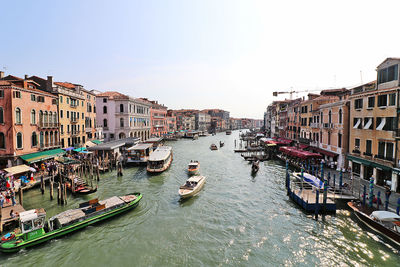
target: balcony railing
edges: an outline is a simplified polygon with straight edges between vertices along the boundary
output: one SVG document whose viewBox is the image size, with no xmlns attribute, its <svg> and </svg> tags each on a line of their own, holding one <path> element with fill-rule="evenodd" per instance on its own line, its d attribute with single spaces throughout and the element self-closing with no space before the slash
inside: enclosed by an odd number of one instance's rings
<svg viewBox="0 0 400 267">
<path fill-rule="evenodd" d="M 355 149 L 351 151 L 353 152 L 351 153 L 357 154 L 361 154 L 361 151 L 357 149 Z"/>
<path fill-rule="evenodd" d="M 73 118 L 70 118 L 70 122 L 73 123 L 77 123 L 78 121 L 79 120 L 75 117 L 71 117 Z"/>
<path fill-rule="evenodd" d="M 334 124 L 332 123 L 323 123 L 323 128 L 329 128 L 327 129 L 331 128 L 334 128 Z"/>
<path fill-rule="evenodd" d="M 54 148 L 60 147 L 61 146 L 61 142 L 51 142 L 47 144 L 43 143 L 40 144 L 39 147 L 40 150 L 44 150 Z"/>
<path fill-rule="evenodd" d="M 318 123 L 312 123 L 310 124 L 311 128 L 320 128 L 320 124 Z"/>
<path fill-rule="evenodd" d="M 57 128 L 59 127 L 59 123 L 57 122 L 47 122 L 39 121 L 39 125 L 38 123 L 39 128 Z"/>
<path fill-rule="evenodd" d="M 71 108 L 75 108 L 79 105 L 75 103 L 71 103 L 70 106 Z"/>
<path fill-rule="evenodd" d="M 72 131 L 71 134 L 73 136 L 78 136 L 80 133 L 80 131 L 79 131 L 75 130 L 77 131 Z"/>
</svg>

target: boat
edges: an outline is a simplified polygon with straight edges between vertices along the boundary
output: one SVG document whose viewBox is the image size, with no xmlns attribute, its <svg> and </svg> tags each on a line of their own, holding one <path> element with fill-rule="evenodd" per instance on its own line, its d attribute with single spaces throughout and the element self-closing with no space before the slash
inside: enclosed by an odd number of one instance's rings
<svg viewBox="0 0 400 267">
<path fill-rule="evenodd" d="M 358 201 L 351 201 L 353 202 L 348 202 L 348 206 L 353 210 L 357 218 L 367 226 L 393 242 L 400 247 L 400 216 L 393 212 L 378 210 L 364 206 Z"/>
<path fill-rule="evenodd" d="M 12 232 L 1 237 L 7 241 L 1 243 L 0 247 L 0 251 L 5 253 L 12 252 L 16 252 L 24 248 L 28 248 L 65 235 L 125 212 L 134 209 L 139 203 L 142 198 L 142 193 L 132 193 L 120 197 L 116 196 L 100 201 L 96 199 L 81 203 L 78 208 L 67 210 L 50 218 L 46 223 L 46 213 L 43 208 L 26 211 L 19 214 L 19 219 L 20 227 Z"/>
<path fill-rule="evenodd" d="M 226 135 L 231 135 L 232 133 L 232 131 L 231 130 L 227 130 L 226 133 Z"/>
<path fill-rule="evenodd" d="M 67 189 L 71 191 L 74 194 L 82 195 L 86 195 L 94 193 L 97 191 L 97 186 L 94 188 L 90 186 L 84 182 L 79 179 L 78 178 L 75 182 L 74 186 L 71 185 L 71 180 L 70 180 L 66 182 Z"/>
<path fill-rule="evenodd" d="M 162 172 L 169 168 L 173 160 L 172 147 L 168 146 L 160 146 L 149 156 L 147 164 L 147 171 L 151 173 L 157 173 Z"/>
<path fill-rule="evenodd" d="M 324 189 L 324 185 L 323 181 L 322 181 L 317 177 L 308 173 L 303 172 L 303 180 L 304 182 L 309 184 L 320 189 Z M 301 172 L 295 172 L 297 173 L 293 173 L 293 176 L 297 178 L 300 182 L 301 178 Z"/>
<path fill-rule="evenodd" d="M 218 150 L 218 148 L 215 144 L 211 144 L 210 149 L 213 150 Z"/>
<path fill-rule="evenodd" d="M 256 160 L 252 162 L 252 173 L 257 173 L 259 169 L 259 162 L 260 161 Z"/>
<path fill-rule="evenodd" d="M 140 143 L 133 146 L 127 149 L 127 154 L 126 159 L 127 157 L 127 163 L 140 164 L 147 164 L 148 159 L 152 153 L 153 151 L 153 143 L 149 142 L 151 143 Z"/>
<path fill-rule="evenodd" d="M 191 161 L 188 166 L 188 171 L 189 175 L 199 174 L 197 173 L 199 173 L 200 163 L 197 161 Z"/>
<path fill-rule="evenodd" d="M 182 187 L 181 185 L 178 192 L 181 198 L 186 198 L 191 197 L 197 195 L 204 185 L 206 178 L 203 176 L 191 176 Z"/>
<path fill-rule="evenodd" d="M 219 146 L 220 144 L 220 148 L 222 148 L 224 146 L 224 142 L 220 141 Z"/>
</svg>

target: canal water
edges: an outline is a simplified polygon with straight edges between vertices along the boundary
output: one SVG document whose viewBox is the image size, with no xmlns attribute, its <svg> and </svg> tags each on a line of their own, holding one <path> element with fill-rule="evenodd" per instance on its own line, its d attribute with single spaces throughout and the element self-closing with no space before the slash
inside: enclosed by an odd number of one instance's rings
<svg viewBox="0 0 400 267">
<path fill-rule="evenodd" d="M 38 188 L 24 194 L 24 205 L 26 209 L 45 207 L 49 216 L 56 214 L 92 197 L 104 198 L 138 191 L 144 195 L 140 205 L 133 211 L 31 249 L 27 249 L 11 255 L 0 254 L 0 266 L 104 266 L 271 266 L 360 265 L 399 266 L 399 253 L 397 249 L 387 244 L 379 236 L 369 232 L 358 224 L 354 217 L 344 206 L 333 216 L 327 216 L 316 222 L 310 215 L 306 215 L 287 198 L 284 184 L 285 170 L 282 163 L 274 161 L 260 163 L 260 170 L 254 178 L 251 174 L 251 166 L 237 154 L 233 153 L 235 139 L 239 139 L 239 132 L 235 131 L 228 137 L 223 132 L 214 136 L 202 137 L 198 140 L 182 140 L 168 143 L 173 147 L 174 159 L 170 169 L 159 175 L 148 175 L 144 167 L 125 168 L 123 177 L 116 177 L 116 171 L 102 175 L 98 191 L 90 197 L 69 197 L 67 206 L 59 207 L 56 201 L 49 201 L 49 191 L 42 196 Z M 207 177 L 206 185 L 198 196 L 183 202 L 178 198 L 178 188 L 187 178 L 186 168 L 189 160 L 198 160 L 201 164 L 201 174 Z M 218 144 L 221 139 L 226 145 L 217 151 L 210 151 L 209 147 L 212 142 Z"/>
</svg>

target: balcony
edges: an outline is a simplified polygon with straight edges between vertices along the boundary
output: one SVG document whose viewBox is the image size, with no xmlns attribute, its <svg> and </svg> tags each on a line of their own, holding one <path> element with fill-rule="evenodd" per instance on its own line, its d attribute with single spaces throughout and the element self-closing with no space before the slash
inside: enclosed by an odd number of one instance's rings
<svg viewBox="0 0 400 267">
<path fill-rule="evenodd" d="M 73 131 L 70 133 L 72 134 L 70 135 L 74 137 L 79 135 L 80 133 L 80 131 L 79 131 L 75 130 L 77 131 Z"/>
<path fill-rule="evenodd" d="M 367 152 L 363 152 L 363 155 L 368 157 L 372 157 L 373 156 L 372 153 Z"/>
<path fill-rule="evenodd" d="M 78 121 L 79 120 L 75 117 L 71 117 L 70 120 L 71 123 L 77 123 Z"/>
<path fill-rule="evenodd" d="M 70 103 L 70 107 L 73 108 L 75 108 L 79 105 L 75 103 L 74 103 Z"/>
<path fill-rule="evenodd" d="M 374 156 L 375 159 L 379 159 L 392 162 L 392 163 L 394 162 L 394 158 L 387 156 L 377 154 L 377 155 Z"/>
<path fill-rule="evenodd" d="M 47 122 L 39 121 L 38 127 L 42 129 L 51 128 L 57 128 L 59 127 L 59 123 L 55 122 Z"/>
<path fill-rule="evenodd" d="M 39 145 L 39 149 L 42 151 L 43 150 L 52 149 L 56 148 L 61 147 L 61 142 L 51 142 L 47 144 L 42 143 Z"/>
<path fill-rule="evenodd" d="M 320 124 L 318 123 L 311 123 L 310 126 L 312 128 L 320 128 Z"/>
<path fill-rule="evenodd" d="M 356 149 L 352 150 L 353 155 L 354 154 L 356 154 L 360 155 L 361 153 L 362 152 L 358 149 Z"/>
<path fill-rule="evenodd" d="M 332 123 L 323 123 L 323 128 L 328 129 L 334 128 L 334 124 Z"/>
</svg>

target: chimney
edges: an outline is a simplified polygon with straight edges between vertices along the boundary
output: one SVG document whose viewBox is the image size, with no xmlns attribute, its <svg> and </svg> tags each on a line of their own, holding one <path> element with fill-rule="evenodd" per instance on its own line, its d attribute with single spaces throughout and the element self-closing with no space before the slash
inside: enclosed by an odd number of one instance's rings
<svg viewBox="0 0 400 267">
<path fill-rule="evenodd" d="M 4 72 L 2 71 L 0 71 L 0 79 L 4 78 Z"/>
<path fill-rule="evenodd" d="M 24 79 L 27 80 L 28 79 L 28 75 L 26 74 L 25 74 Z"/>
<path fill-rule="evenodd" d="M 54 87 L 53 82 L 53 77 L 51 76 L 47 76 L 46 89 L 47 91 L 52 92 L 53 90 L 53 85 Z"/>
</svg>

